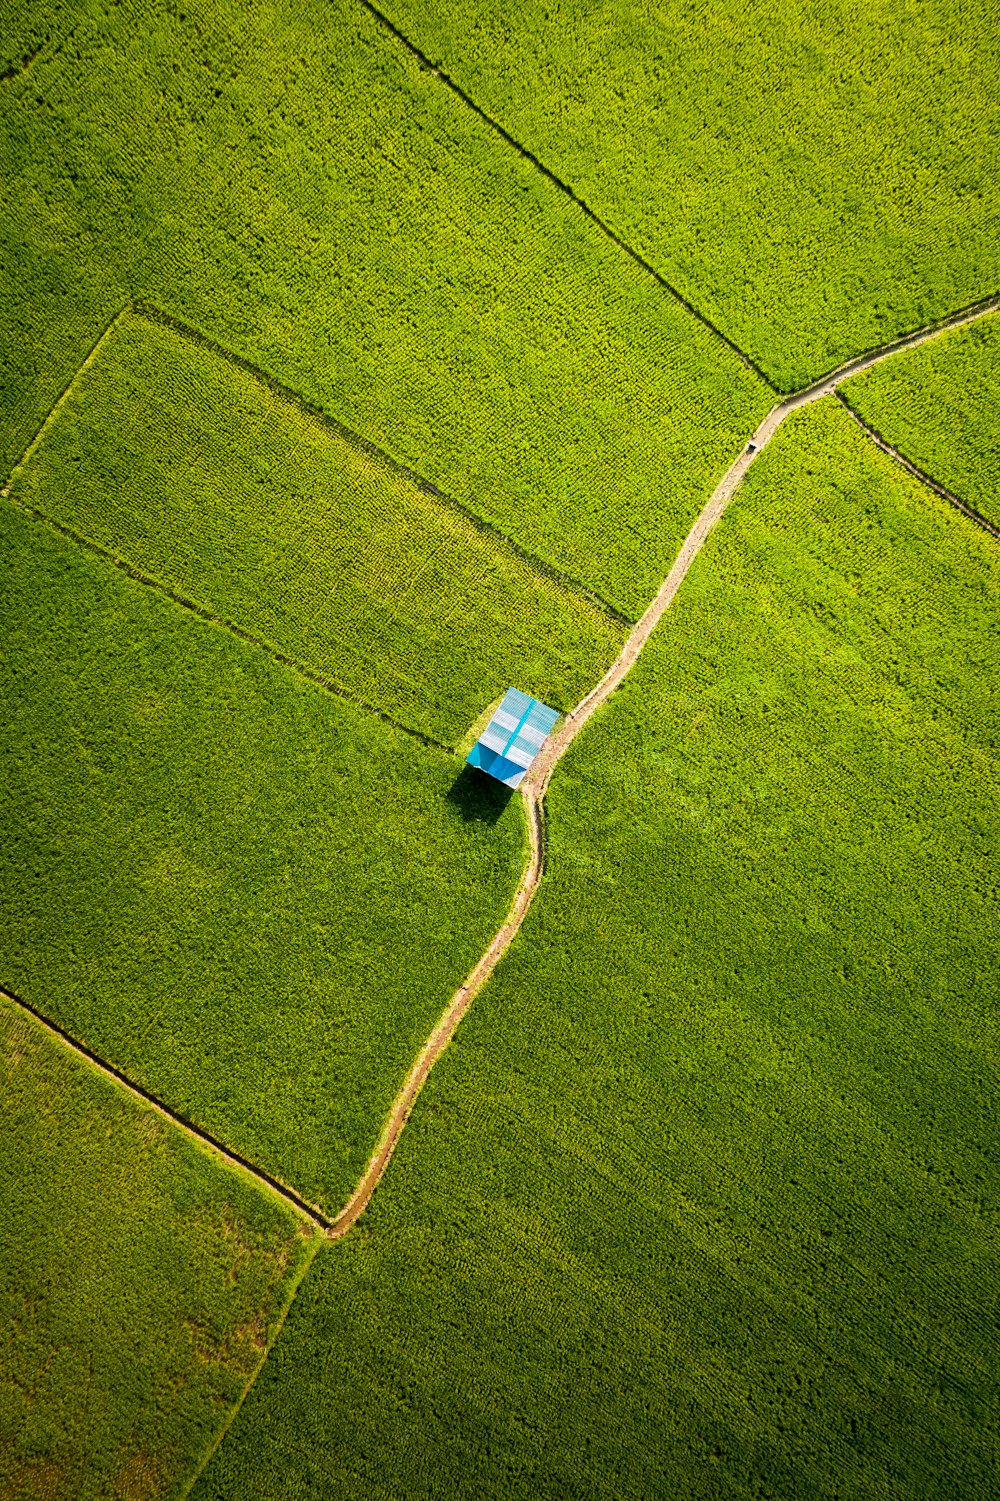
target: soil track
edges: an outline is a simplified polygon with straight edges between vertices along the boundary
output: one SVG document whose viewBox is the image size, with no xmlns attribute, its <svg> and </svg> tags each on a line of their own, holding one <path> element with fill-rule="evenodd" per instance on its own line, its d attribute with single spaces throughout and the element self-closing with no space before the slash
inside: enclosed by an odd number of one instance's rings
<svg viewBox="0 0 1000 1501">
<path fill-rule="evenodd" d="M 392 1156 L 421 1088 L 454 1034 L 474 997 L 488 980 L 520 928 L 538 888 L 544 869 L 544 797 L 554 770 L 591 716 L 608 700 L 636 662 L 652 632 L 673 601 L 693 561 L 738 490 L 745 473 L 791 413 L 831 393 L 843 381 L 900 352 L 999 309 L 1000 296 L 990 297 L 856 358 L 773 407 L 727 471 L 695 521 L 657 595 L 631 631 L 620 654 L 605 675 L 552 734 L 522 784 L 529 840 L 529 853 L 524 874 L 506 918 L 479 961 L 452 998 L 413 1065 L 395 1101 L 379 1141 L 361 1181 L 326 1233 L 334 1239 L 344 1236 L 363 1214 Z M 968 509 L 935 483 L 933 488 L 964 510 Z M 918 479 L 926 477 L 907 463 Z"/>
</svg>

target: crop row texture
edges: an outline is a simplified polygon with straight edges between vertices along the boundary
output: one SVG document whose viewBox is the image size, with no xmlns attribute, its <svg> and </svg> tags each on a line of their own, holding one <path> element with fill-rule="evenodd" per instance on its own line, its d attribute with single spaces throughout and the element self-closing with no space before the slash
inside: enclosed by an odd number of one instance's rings
<svg viewBox="0 0 1000 1501">
<path fill-rule="evenodd" d="M 6 984 L 156 1096 L 314 1201 L 336 1209 L 358 1178 L 399 1084 L 442 1007 L 494 931 L 520 873 L 522 832 L 518 804 L 492 806 L 456 782 L 456 761 L 298 678 L 240 639 L 196 619 L 1 501 L 0 691 L 5 707 L 0 738 L 0 911 L 0 972 Z"/>
<path fill-rule="evenodd" d="M 443 1497 L 841 1497 L 845 1501 L 977 1501 L 1000 1487 L 996 1330 L 988 1298 L 1000 1272 L 993 1222 L 1000 1200 L 994 998 L 1000 901 L 994 855 L 1000 836 L 999 557 L 995 543 L 877 450 L 831 399 L 792 418 L 761 458 L 624 687 L 575 744 L 550 792 L 549 873 L 520 937 L 429 1082 L 359 1236 L 325 1252 L 232 1433 L 196 1492 L 198 1501 L 247 1501 L 280 1493 Z"/>
<path fill-rule="evenodd" d="M 6 237 L 0 380 L 3 448 L 12 467 L 104 324 L 130 301 L 153 302 L 240 354 L 422 475 L 526 549 L 635 617 L 649 600 L 707 492 L 769 403 L 768 389 L 455 97 L 439 85 L 363 8 L 309 0 L 294 8 L 197 0 L 178 11 L 149 2 L 123 11 L 94 9 L 51 20 L 52 37 L 28 70 L 0 88 L 0 127 L 9 150 L 8 191 L 21 208 Z"/>
<path fill-rule="evenodd" d="M 433 498 L 324 424 L 219 357 L 158 323 L 128 314 L 112 331 L 13 485 L 13 495 L 214 614 L 233 622 L 395 720 L 450 744 L 512 683 L 561 709 L 569 709 L 608 666 L 623 641 L 624 627 L 484 534 L 457 510 Z"/>
<path fill-rule="evenodd" d="M 884 4 L 749 0 L 706 8 L 675 0 L 624 5 L 618 0 L 566 0 L 554 10 L 547 0 L 512 7 L 502 0 L 391 0 L 388 17 L 492 116 L 576 191 L 585 203 L 786 390 L 798 388 L 857 353 L 997 290 L 996 234 L 1000 189 L 996 172 L 996 79 L 1000 63 L 1000 35 L 990 0 L 890 0 Z"/>
<path fill-rule="evenodd" d="M 924 471 L 993 523 L 1000 524 L 1000 315 L 996 315 L 936 338 L 847 382 L 842 391 L 853 408 L 890 443 Z"/>
<path fill-rule="evenodd" d="M 182 1133 L 79 1058 L 12 1003 L 0 997 L 0 1309 L 5 1340 L 0 1363 L 0 1493 L 9 1498 L 71 1496 L 77 1501 L 102 1501 L 109 1496 L 179 1496 L 261 1364 L 287 1301 L 317 1245 L 288 1208 L 209 1156 Z"/>
</svg>

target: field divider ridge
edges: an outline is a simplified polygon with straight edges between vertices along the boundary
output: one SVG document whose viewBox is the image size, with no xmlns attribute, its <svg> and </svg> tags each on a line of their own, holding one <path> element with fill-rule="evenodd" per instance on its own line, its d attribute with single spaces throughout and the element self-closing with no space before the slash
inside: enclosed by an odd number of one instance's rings
<svg viewBox="0 0 1000 1501">
<path fill-rule="evenodd" d="M 103 328 L 82 361 L 74 370 L 68 381 L 47 412 L 35 434 L 19 459 L 11 469 L 0 491 L 0 496 L 7 497 L 16 478 L 32 459 L 63 407 L 74 391 L 79 380 L 92 365 L 101 349 L 121 321 L 132 309 L 132 303 L 127 303 L 116 312 Z"/>
<path fill-rule="evenodd" d="M 340 698 L 426 746 L 450 756 L 455 754 L 454 749 L 424 732 L 402 722 L 319 673 L 238 624 L 213 612 L 169 585 L 145 573 L 98 543 L 45 513 L 25 503 L 5 489 L 0 493 L 24 514 L 107 562 L 136 582 L 158 593 L 203 622 L 221 628 L 262 652 L 277 664 L 287 668 L 334 696 Z"/>
<path fill-rule="evenodd" d="M 476 102 L 448 72 L 434 62 L 384 13 L 368 0 L 360 0 L 361 6 L 412 55 L 422 69 L 441 81 L 471 111 L 562 194 L 567 197 L 602 234 L 648 275 L 684 309 L 718 339 L 775 394 L 779 392 L 773 381 L 756 362 L 673 285 L 638 251 L 605 221 L 572 187 Z"/>
<path fill-rule="evenodd" d="M 918 466 L 892 444 L 860 414 L 839 388 L 834 393 L 835 397 L 866 435 L 882 451 L 897 462 L 914 477 L 944 499 L 995 538 L 1000 541 L 1000 528 L 986 517 Z"/>
<path fill-rule="evenodd" d="M 5 987 L 0 987 L 0 996 L 30 1016 L 53 1036 L 105 1076 L 154 1109 L 172 1124 L 225 1161 L 228 1166 L 240 1169 L 268 1188 L 320 1229 L 330 1232 L 333 1223 L 320 1209 L 279 1179 L 222 1142 L 129 1077 L 123 1071 L 100 1056 L 32 1004 Z"/>
<path fill-rule="evenodd" d="M 385 1172 L 430 1071 L 442 1055 L 476 995 L 488 981 L 524 922 L 545 871 L 545 797 L 555 768 L 594 713 L 608 701 L 635 664 L 661 618 L 673 602 L 691 566 L 740 487 L 748 469 L 792 413 L 828 395 L 837 395 L 836 387 L 843 380 L 898 353 L 992 312 L 1000 305 L 1000 297 L 993 296 L 859 356 L 774 405 L 726 471 L 695 520 L 657 594 L 633 628 L 614 663 L 549 736 L 521 785 L 529 838 L 528 860 L 507 916 L 479 960 L 449 1002 L 409 1072 L 395 1100 L 373 1154 L 358 1185 L 326 1232 L 332 1240 L 342 1238 L 363 1214 Z"/>
<path fill-rule="evenodd" d="M 426 497 L 459 514 L 473 527 L 503 549 L 513 554 L 533 570 L 580 597 L 618 623 L 630 627 L 636 622 L 581 581 L 525 548 L 500 528 L 370 439 L 356 431 L 258 365 L 172 314 L 145 300 L 136 300 L 126 311 L 160 324 L 181 337 L 224 360 L 263 386 L 273 394 L 325 428 L 371 460 L 409 483 Z"/>
</svg>

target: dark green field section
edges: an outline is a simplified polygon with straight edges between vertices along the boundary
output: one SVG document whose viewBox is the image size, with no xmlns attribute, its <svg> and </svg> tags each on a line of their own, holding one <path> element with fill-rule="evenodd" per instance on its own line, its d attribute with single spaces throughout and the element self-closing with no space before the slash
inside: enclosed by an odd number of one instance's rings
<svg viewBox="0 0 1000 1501">
<path fill-rule="evenodd" d="M 758 361 L 783 390 L 794 390 L 858 353 L 998 290 L 1000 271 L 995 225 L 1000 206 L 1000 183 L 993 168 L 1000 144 L 996 97 L 1000 44 L 995 12 L 987 0 L 891 0 L 879 5 L 822 3 L 818 0 L 730 0 L 711 8 L 674 0 L 624 4 L 619 0 L 525 0 L 513 7 L 505 0 L 391 0 L 388 16 L 513 136 L 533 152 L 706 316 Z"/>
<path fill-rule="evenodd" d="M 0 826 L 5 831 L 0 856 L 0 984 L 19 994 L 178 1111 L 327 1208 L 337 1208 L 359 1177 L 394 1094 L 442 1008 L 498 926 L 523 865 L 521 808 L 468 792 L 457 758 L 433 750 L 277 665 L 258 649 L 202 621 L 2 501 L 0 508 Z"/>
<path fill-rule="evenodd" d="M 970 326 L 947 333 L 846 382 L 842 390 L 850 404 L 876 431 L 910 460 L 988 519 L 1000 525 L 1000 315 L 994 314 Z"/>
<path fill-rule="evenodd" d="M 289 400 L 174 330 L 130 313 L 117 324 L 15 481 L 12 495 L 215 614 L 232 622 L 408 727 L 452 745 L 511 683 L 566 711 L 599 679 L 619 650 L 626 629 L 603 611 L 534 568 L 455 509 L 431 497 Z"/>
<path fill-rule="evenodd" d="M 0 999 L 0 1491 L 6 1501 L 133 1501 L 170 1501 L 183 1495 L 255 1373 L 317 1245 L 302 1221 L 275 1197 L 205 1153 L 159 1115 L 102 1075 L 12 1004 Z"/>
<path fill-rule="evenodd" d="M 630 678 L 569 755 L 550 791 L 549 873 L 519 938 L 429 1081 L 387 1175 L 357 1232 L 322 1254 L 250 1399 L 195 1493 L 199 1501 L 284 1497 L 659 1497 L 977 1501 L 1000 1490 L 995 1218 L 1000 1199 L 996 1006 L 1000 738 L 1000 553 L 992 540 L 878 451 L 832 399 L 793 418 L 758 462 Z"/>
<path fill-rule="evenodd" d="M 6 313 L 0 356 L 1 449 L 12 468 L 104 326 L 133 298 L 150 301 L 222 342 L 412 468 L 533 553 L 635 617 L 652 596 L 703 499 L 771 402 L 770 392 L 737 359 L 428 72 L 357 3 L 305 0 L 297 6 L 150 3 L 107 11 L 95 2 L 45 10 L 38 58 L 0 89 L 8 190 L 19 211 L 6 236 L 1 293 Z"/>
</svg>

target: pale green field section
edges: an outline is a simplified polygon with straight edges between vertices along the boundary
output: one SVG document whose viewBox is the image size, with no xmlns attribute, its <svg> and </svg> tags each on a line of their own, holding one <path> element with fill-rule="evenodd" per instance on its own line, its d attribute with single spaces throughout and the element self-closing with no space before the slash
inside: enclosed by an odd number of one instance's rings
<svg viewBox="0 0 1000 1501">
<path fill-rule="evenodd" d="M 129 313 L 115 326 L 11 486 L 13 498 L 72 530 L 213 614 L 233 623 L 395 720 L 451 745 L 510 684 L 567 711 L 603 673 L 624 641 L 625 627 L 589 601 L 549 577 L 444 501 L 434 498 L 319 419 L 218 355 L 162 324 Z"/>
<path fill-rule="evenodd" d="M 887 440 L 924 471 L 989 520 L 1000 525 L 1000 314 L 994 313 L 967 327 L 949 332 L 847 381 L 841 389 L 852 407 Z"/>
<path fill-rule="evenodd" d="M 259 1366 L 318 1243 L 306 1223 L 271 1193 L 199 1148 L 177 1128 L 97 1070 L 13 1004 L 0 996 L 0 1495 L 7 1501 L 163 1501 L 181 1498 Z"/>
<path fill-rule="evenodd" d="M 832 397 L 792 418 L 757 462 L 625 685 L 576 742 L 551 786 L 546 878 L 520 935 L 429 1080 L 383 1183 L 355 1234 L 322 1254 L 254 1391 L 195 1493 L 199 1501 L 276 1498 L 697 1497 L 701 1501 L 979 1501 L 1000 1491 L 999 1356 L 993 1293 L 1000 1277 L 1000 1057 L 997 1046 L 1000 802 L 1000 551 L 993 540 L 878 450 Z"/>
<path fill-rule="evenodd" d="M 24 515 L 9 500 L 0 502 L 0 912 L 0 981 L 172 1107 L 331 1212 L 354 1188 L 397 1090 L 441 1011 L 500 923 L 523 867 L 521 804 L 470 786 L 460 761 L 323 690 L 223 628 L 205 623 L 88 550 Z"/>
<path fill-rule="evenodd" d="M 389 17 L 490 114 L 556 173 L 705 315 L 756 360 L 784 391 L 798 388 L 852 356 L 999 289 L 998 243 L 1000 122 L 996 96 L 1000 35 L 990 0 L 836 0 L 727 0 L 707 8 L 676 0 L 473 0 L 391 0 Z"/>
<path fill-rule="evenodd" d="M 13 468 L 106 323 L 132 300 L 147 300 L 210 335 L 424 476 L 526 549 L 635 618 L 651 598 L 705 496 L 770 404 L 771 392 L 437 80 L 354 0 L 301 0 L 294 6 L 195 0 L 179 9 L 148 0 L 120 12 L 89 0 L 80 5 L 14 6 L 1 32 L 39 55 L 0 89 L 7 186 L 18 210 L 7 235 L 0 284 L 0 450 Z"/>
</svg>

